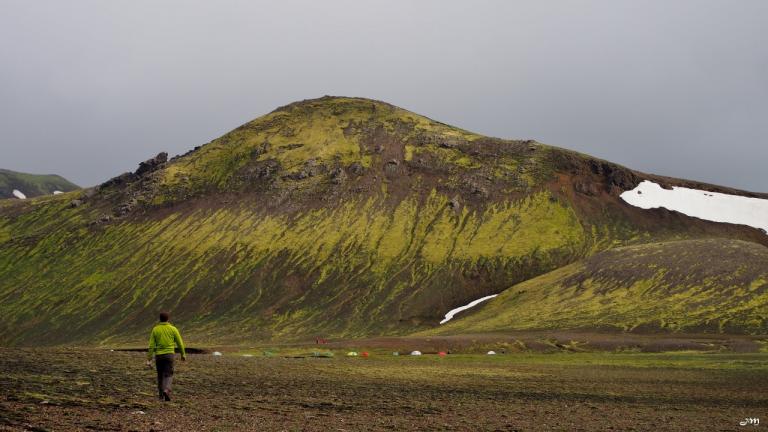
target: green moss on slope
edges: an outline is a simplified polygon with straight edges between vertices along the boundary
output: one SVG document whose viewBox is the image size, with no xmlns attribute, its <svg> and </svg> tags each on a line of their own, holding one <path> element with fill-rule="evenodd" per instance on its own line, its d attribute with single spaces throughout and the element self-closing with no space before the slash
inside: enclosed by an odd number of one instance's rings
<svg viewBox="0 0 768 432">
<path fill-rule="evenodd" d="M 286 106 L 246 124 L 173 162 L 164 172 L 164 182 L 171 187 L 185 181 L 198 188 L 212 186 L 221 187 L 232 187 L 240 185 L 236 173 L 251 161 L 273 161 L 279 164 L 281 171 L 288 173 L 298 173 L 310 159 L 318 164 L 333 164 L 348 165 L 356 162 L 366 166 L 370 165 L 371 154 L 367 154 L 360 138 L 379 132 L 394 135 L 405 141 L 425 136 L 438 137 L 445 140 L 470 141 L 480 136 L 445 125 L 388 104 L 364 99 L 337 97 L 328 97 Z M 453 155 L 452 159 L 461 160 L 461 156 Z"/>
<path fill-rule="evenodd" d="M 742 331 L 761 334 L 768 330 L 768 249 L 761 245 L 740 241 L 718 239 L 714 240 L 692 240 L 650 244 L 614 249 L 514 286 L 481 307 L 431 332 L 441 334 L 529 329 L 565 329 L 588 328 L 617 329 L 627 331 L 705 331 L 709 332 Z"/>
<path fill-rule="evenodd" d="M 660 240 L 727 236 L 753 239 L 754 232 L 655 211 L 631 210 L 615 194 L 636 176 L 627 169 L 533 142 L 487 138 L 440 123 L 387 104 L 363 99 L 327 97 L 288 105 L 242 126 L 204 146 L 167 162 L 161 157 L 90 190 L 0 204 L 0 344 L 142 341 L 158 309 L 169 309 L 193 341 L 218 343 L 325 336 L 360 336 L 378 334 L 404 334 L 436 326 L 446 311 L 610 248 Z M 645 289 L 652 277 L 667 276 L 655 273 L 637 280 L 635 290 Z M 546 300 L 530 323 L 545 323 Z M 599 321 L 593 316 L 569 321 L 573 325 Z M 714 279 L 711 286 L 724 286 L 724 279 Z"/>
<path fill-rule="evenodd" d="M 555 268 L 581 249 L 584 240 L 572 211 L 543 194 L 479 214 L 475 212 L 454 213 L 447 205 L 447 198 L 435 192 L 422 204 L 406 199 L 390 212 L 381 201 L 350 202 L 335 209 L 322 209 L 294 217 L 255 214 L 244 208 L 220 208 L 185 214 L 173 213 L 159 220 L 113 224 L 82 231 L 56 230 L 41 238 L 6 242 L 0 254 L 0 301 L 0 328 L 24 330 L 3 332 L 6 343 L 22 343 L 26 340 L 68 340 L 79 334 L 96 341 L 138 332 L 151 321 L 154 309 L 168 308 L 205 337 L 216 337 L 232 326 L 253 337 L 293 337 L 321 332 L 340 336 L 403 331 L 402 320 L 408 329 L 437 320 L 439 312 L 432 307 L 435 299 L 460 294 L 471 281 L 461 282 L 464 272 L 479 272 L 510 283 L 520 278 L 505 271 L 523 262 L 546 269 Z M 34 230 L 42 228 L 26 225 L 55 210 L 62 216 L 77 212 L 50 205 L 16 220 L 11 226 Z M 510 247 L 487 247 L 490 232 L 496 233 Z M 522 241 L 528 231 L 540 234 L 542 242 Z"/>
</svg>

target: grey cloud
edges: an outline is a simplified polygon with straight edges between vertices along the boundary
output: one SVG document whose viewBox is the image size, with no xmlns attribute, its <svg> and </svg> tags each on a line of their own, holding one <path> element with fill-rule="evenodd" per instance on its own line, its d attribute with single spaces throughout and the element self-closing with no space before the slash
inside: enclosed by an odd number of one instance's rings
<svg viewBox="0 0 768 432">
<path fill-rule="evenodd" d="M 649 172 L 701 180 L 753 190 L 768 191 L 768 171 L 764 167 L 768 152 L 768 49 L 768 1 L 566 1 L 556 2 L 464 1 L 292 1 L 270 2 L 236 1 L 208 2 L 172 1 L 4 1 L 0 7 L 0 166 L 14 170 L 61 174 L 82 185 L 96 184 L 163 150 L 180 154 L 282 104 L 328 94 L 377 98 L 445 122 L 485 134 L 510 138 L 529 138 L 591 154 Z"/>
</svg>

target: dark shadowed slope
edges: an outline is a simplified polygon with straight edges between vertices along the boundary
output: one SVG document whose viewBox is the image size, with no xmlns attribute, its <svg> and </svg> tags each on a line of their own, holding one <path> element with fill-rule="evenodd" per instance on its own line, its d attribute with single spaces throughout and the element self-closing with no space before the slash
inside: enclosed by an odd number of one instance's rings
<svg viewBox="0 0 768 432">
<path fill-rule="evenodd" d="M 261 339 L 294 339 L 312 335 L 345 336 L 404 334 L 435 327 L 445 312 L 479 297 L 500 292 L 516 284 L 616 246 L 692 238 L 731 238 L 767 244 L 768 238 L 757 229 L 702 221 L 664 210 L 642 210 L 625 204 L 618 196 L 648 176 L 602 160 L 535 142 L 493 139 L 445 125 L 388 104 L 365 99 L 328 97 L 291 104 L 272 112 L 182 156 L 167 160 L 164 154 L 143 163 L 136 172 L 123 174 L 94 189 L 54 197 L 0 203 L 0 344 L 134 341 L 154 319 L 157 309 L 170 309 L 189 335 L 199 341 L 240 342 Z"/>
</svg>

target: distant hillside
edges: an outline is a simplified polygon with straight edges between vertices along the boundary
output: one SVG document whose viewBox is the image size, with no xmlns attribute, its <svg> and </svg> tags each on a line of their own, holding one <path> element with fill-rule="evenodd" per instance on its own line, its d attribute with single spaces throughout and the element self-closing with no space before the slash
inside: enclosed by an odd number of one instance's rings
<svg viewBox="0 0 768 432">
<path fill-rule="evenodd" d="M 749 226 L 706 221 L 662 208 L 644 209 L 629 204 L 620 196 L 648 179 L 666 188 L 673 185 L 740 195 L 748 192 L 650 175 L 590 156 L 532 141 L 491 138 L 450 126 L 382 102 L 358 98 L 326 97 L 290 104 L 247 123 L 209 143 L 170 159 L 163 153 L 140 164 L 138 169 L 73 195 L 0 201 L 0 344 L 142 343 L 158 309 L 170 309 L 190 340 L 218 343 L 324 337 L 408 334 L 442 327 L 438 324 L 449 310 L 555 271 L 572 271 L 600 252 L 618 248 L 683 240 L 726 239 L 750 251 L 768 244 L 765 233 Z M 593 318 L 573 310 L 574 320 L 566 321 L 557 305 L 544 302 L 530 325 L 594 325 L 654 322 L 664 310 L 649 310 L 649 317 L 611 321 L 612 308 L 608 302 Z M 710 329 L 755 333 L 756 324 L 739 318 Z M 682 305 L 719 322 L 723 315 L 715 306 L 702 310 L 693 298 Z M 711 291 L 686 290 L 687 294 L 709 300 L 717 289 L 729 289 L 724 279 L 713 279 Z M 743 305 L 759 316 L 760 303 L 751 302 L 752 291 L 745 291 Z M 743 257 L 723 255 L 734 267 Z M 685 284 L 682 271 L 676 277 L 670 284 Z M 621 297 L 605 297 L 620 306 Z"/>
<path fill-rule="evenodd" d="M 62 192 L 68 192 L 78 189 L 80 187 L 58 175 L 40 175 L 16 172 L 4 169 L 0 169 L 0 199 L 7 198 L 19 198 L 23 197 L 30 198 L 45 195 L 50 195 L 57 191 Z"/>
</svg>

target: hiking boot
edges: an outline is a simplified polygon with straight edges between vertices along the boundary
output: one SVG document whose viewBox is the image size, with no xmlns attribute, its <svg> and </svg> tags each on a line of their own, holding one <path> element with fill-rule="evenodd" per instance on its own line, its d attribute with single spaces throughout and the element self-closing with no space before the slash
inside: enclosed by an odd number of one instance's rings
<svg viewBox="0 0 768 432">
<path fill-rule="evenodd" d="M 170 392 L 170 390 L 164 390 L 163 393 L 163 400 L 166 401 L 171 401 Z"/>
</svg>

